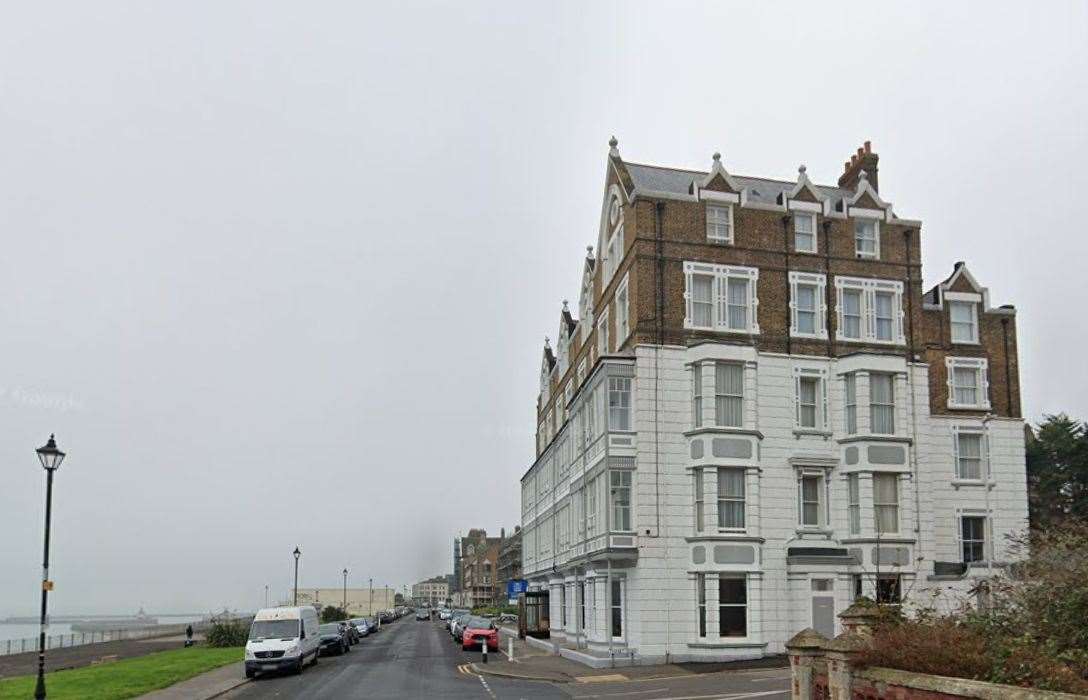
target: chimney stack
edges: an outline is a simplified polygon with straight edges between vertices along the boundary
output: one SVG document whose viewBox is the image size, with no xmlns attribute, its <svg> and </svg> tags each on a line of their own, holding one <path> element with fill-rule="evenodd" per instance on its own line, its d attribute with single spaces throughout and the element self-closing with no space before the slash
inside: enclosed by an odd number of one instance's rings
<svg viewBox="0 0 1088 700">
<path fill-rule="evenodd" d="M 877 178 L 878 168 L 878 155 L 872 150 L 870 141 L 865 141 L 862 147 L 858 148 L 856 153 L 851 155 L 850 160 L 844 163 L 844 172 L 838 181 L 838 185 L 845 189 L 853 189 L 857 186 L 860 172 L 864 171 L 867 176 L 867 181 L 874 190 L 878 191 L 878 182 Z"/>
</svg>

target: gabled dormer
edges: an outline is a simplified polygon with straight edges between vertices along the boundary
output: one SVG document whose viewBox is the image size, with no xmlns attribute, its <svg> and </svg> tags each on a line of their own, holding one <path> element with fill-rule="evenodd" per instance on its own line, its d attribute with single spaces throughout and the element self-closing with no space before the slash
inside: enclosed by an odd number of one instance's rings
<svg viewBox="0 0 1088 700">
<path fill-rule="evenodd" d="M 563 377 L 569 367 L 570 347 L 577 324 L 570 313 L 567 300 L 563 300 L 556 352 L 557 374 L 559 378 Z"/>
<path fill-rule="evenodd" d="M 550 399 L 550 388 L 552 371 L 556 363 L 556 359 L 551 347 L 549 338 L 545 337 L 545 341 L 542 355 L 540 375 L 540 406 L 543 407 Z"/>
</svg>

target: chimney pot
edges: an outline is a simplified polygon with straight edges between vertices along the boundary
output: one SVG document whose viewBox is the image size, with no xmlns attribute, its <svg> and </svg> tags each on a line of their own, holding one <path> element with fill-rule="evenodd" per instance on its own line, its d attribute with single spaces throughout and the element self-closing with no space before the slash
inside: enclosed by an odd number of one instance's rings
<svg viewBox="0 0 1088 700">
<path fill-rule="evenodd" d="M 844 172 L 849 170 L 851 164 L 850 161 L 846 161 L 844 164 Z"/>
<path fill-rule="evenodd" d="M 856 163 L 858 159 L 856 154 L 851 156 L 851 165 L 857 164 Z"/>
<path fill-rule="evenodd" d="M 864 149 L 859 147 L 857 150 L 857 156 L 861 157 L 862 156 L 864 155 Z"/>
<path fill-rule="evenodd" d="M 864 147 L 865 153 L 871 153 L 871 142 L 869 141 L 865 141 L 864 143 Z"/>
</svg>

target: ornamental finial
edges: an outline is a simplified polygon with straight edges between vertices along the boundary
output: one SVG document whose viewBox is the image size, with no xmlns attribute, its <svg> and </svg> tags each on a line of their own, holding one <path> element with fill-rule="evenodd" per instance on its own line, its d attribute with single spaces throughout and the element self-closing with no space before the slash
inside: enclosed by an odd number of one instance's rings
<svg viewBox="0 0 1088 700">
<path fill-rule="evenodd" d="M 608 143 L 610 148 L 609 155 L 615 157 L 619 157 L 618 144 L 617 138 L 613 135 L 610 139 Z"/>
</svg>

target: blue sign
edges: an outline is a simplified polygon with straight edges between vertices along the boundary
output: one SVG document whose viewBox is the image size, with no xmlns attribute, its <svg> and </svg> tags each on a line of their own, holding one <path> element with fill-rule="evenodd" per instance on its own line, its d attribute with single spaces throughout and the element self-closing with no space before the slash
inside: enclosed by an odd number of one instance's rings
<svg viewBox="0 0 1088 700">
<path fill-rule="evenodd" d="M 522 593 L 527 592 L 527 581 L 522 579 L 512 579 L 507 582 L 507 599 L 515 599 Z"/>
</svg>

